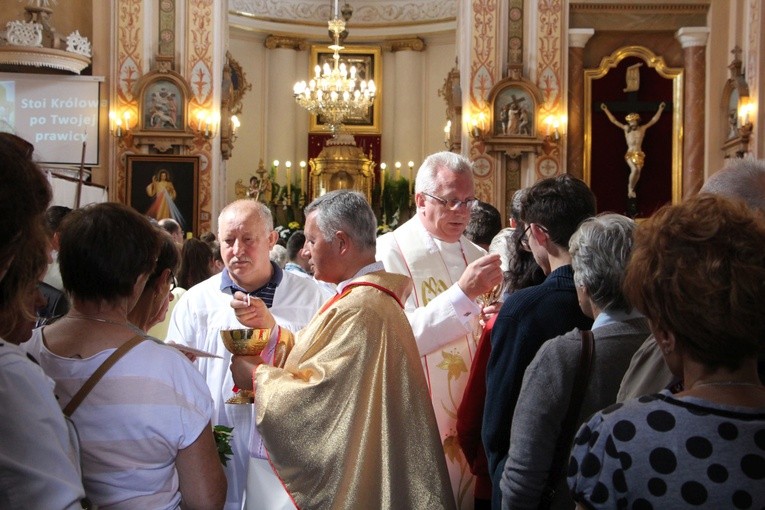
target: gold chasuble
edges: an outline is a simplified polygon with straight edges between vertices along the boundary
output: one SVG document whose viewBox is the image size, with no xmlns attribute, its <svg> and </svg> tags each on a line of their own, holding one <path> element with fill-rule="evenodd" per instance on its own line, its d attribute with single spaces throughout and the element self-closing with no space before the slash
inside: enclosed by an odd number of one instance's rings
<svg viewBox="0 0 765 510">
<path fill-rule="evenodd" d="M 434 416 L 414 337 L 401 305 L 411 290 L 411 280 L 402 276 L 381 271 L 367 274 L 352 281 L 342 293 L 326 304 L 301 332 L 282 368 L 261 364 L 254 373 L 256 422 L 275 470 L 299 509 L 454 509 L 448 474 Z"/>
</svg>

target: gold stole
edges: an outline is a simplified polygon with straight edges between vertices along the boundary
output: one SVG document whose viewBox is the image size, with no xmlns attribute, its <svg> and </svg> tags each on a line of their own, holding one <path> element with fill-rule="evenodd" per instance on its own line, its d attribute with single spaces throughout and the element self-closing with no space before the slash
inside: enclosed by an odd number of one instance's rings
<svg viewBox="0 0 765 510">
<path fill-rule="evenodd" d="M 457 440 L 456 431 L 457 409 L 461 401 L 468 378 L 468 374 L 479 337 L 469 334 L 457 338 L 443 347 L 442 351 L 421 357 L 429 387 L 440 435 L 444 448 L 455 500 L 459 509 L 472 509 L 474 480 Z M 397 246 L 405 261 L 407 271 L 414 284 L 414 298 L 417 308 L 425 306 L 433 299 L 454 284 L 442 255 L 435 244 L 428 246 L 429 236 L 416 218 L 407 222 L 393 232 Z M 475 246 L 463 239 L 461 247 L 466 265 L 483 255 Z"/>
</svg>

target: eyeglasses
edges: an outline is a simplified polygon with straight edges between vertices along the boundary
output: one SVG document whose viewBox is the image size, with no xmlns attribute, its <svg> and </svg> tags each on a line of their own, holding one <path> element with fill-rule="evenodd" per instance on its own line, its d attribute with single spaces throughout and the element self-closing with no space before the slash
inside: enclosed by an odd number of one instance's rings
<svg viewBox="0 0 765 510">
<path fill-rule="evenodd" d="M 174 272 L 170 272 L 169 279 L 170 286 L 169 291 L 170 292 L 172 292 L 177 286 L 174 274 L 172 273 Z"/>
<path fill-rule="evenodd" d="M 524 230 L 523 233 L 519 239 L 519 242 L 522 248 L 527 251 L 531 251 L 528 234 L 531 227 L 533 223 L 529 223 Z M 537 227 L 545 233 L 549 233 L 549 230 L 545 227 L 541 225 L 537 224 Z"/>
<path fill-rule="evenodd" d="M 478 201 L 476 198 L 471 198 L 463 200 L 453 199 L 448 200 L 431 194 L 426 192 L 421 193 L 435 200 L 450 210 L 454 211 L 458 210 L 464 206 L 468 210 L 472 210 L 472 209 Z"/>
</svg>

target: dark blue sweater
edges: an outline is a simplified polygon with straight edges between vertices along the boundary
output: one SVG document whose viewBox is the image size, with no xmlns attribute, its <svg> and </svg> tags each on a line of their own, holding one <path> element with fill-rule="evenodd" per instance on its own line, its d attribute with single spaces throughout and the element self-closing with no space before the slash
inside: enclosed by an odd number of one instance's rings
<svg viewBox="0 0 765 510">
<path fill-rule="evenodd" d="M 488 361 L 486 383 L 486 397 L 482 430 L 482 438 L 488 459 L 489 471 L 492 481 L 492 508 L 499 509 L 501 505 L 500 481 L 508 452 L 512 419 L 526 369 L 543 343 L 548 340 L 576 328 L 584 330 L 590 329 L 593 321 L 582 313 L 578 303 L 571 265 L 565 265 L 550 273 L 542 284 L 515 292 L 508 299 L 501 308 L 492 332 L 491 341 L 491 353 Z"/>
</svg>

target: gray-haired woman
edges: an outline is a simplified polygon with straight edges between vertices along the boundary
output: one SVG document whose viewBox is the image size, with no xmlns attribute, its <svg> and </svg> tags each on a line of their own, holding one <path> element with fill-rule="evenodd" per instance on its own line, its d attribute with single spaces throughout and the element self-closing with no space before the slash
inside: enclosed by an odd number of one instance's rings
<svg viewBox="0 0 765 510">
<path fill-rule="evenodd" d="M 592 327 L 595 345 L 589 379 L 577 421 L 577 428 L 594 412 L 614 403 L 621 379 L 634 353 L 650 332 L 648 323 L 639 313 L 632 311 L 622 291 L 624 272 L 632 249 L 635 224 L 631 219 L 617 214 L 604 214 L 584 221 L 570 241 L 569 246 L 580 305 L 583 312 L 595 320 Z M 580 330 L 575 330 L 544 343 L 526 371 L 512 423 L 509 453 L 501 481 L 504 508 L 537 508 L 541 499 L 550 474 L 555 449 L 569 403 L 582 345 Z M 561 475 L 551 508 L 574 508 L 564 479 Z"/>
</svg>

